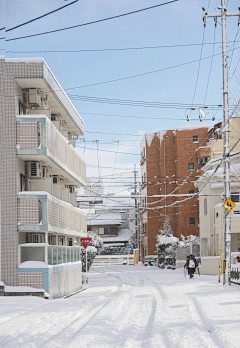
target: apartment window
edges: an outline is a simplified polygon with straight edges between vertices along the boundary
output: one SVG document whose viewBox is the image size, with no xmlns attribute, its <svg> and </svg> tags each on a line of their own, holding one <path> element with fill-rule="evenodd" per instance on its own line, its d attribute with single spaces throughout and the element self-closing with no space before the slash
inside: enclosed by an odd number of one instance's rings
<svg viewBox="0 0 240 348">
<path fill-rule="evenodd" d="M 87 227 L 87 232 L 91 231 L 91 227 Z"/>
<path fill-rule="evenodd" d="M 116 234 L 117 232 L 117 228 L 115 227 L 110 227 L 110 234 Z"/>
<path fill-rule="evenodd" d="M 196 218 L 193 217 L 189 218 L 189 225 L 195 225 L 195 219 Z"/>
<path fill-rule="evenodd" d="M 193 136 L 193 143 L 198 143 L 198 136 Z"/>
<path fill-rule="evenodd" d="M 233 192 L 235 193 L 231 193 L 231 200 L 234 202 L 239 202 L 239 192 Z"/>
<path fill-rule="evenodd" d="M 104 235 L 110 234 L 110 228 L 108 227 L 104 227 Z"/>
<path fill-rule="evenodd" d="M 216 214 L 216 218 L 218 218 L 219 214 L 217 212 Z"/>
<path fill-rule="evenodd" d="M 204 215 L 207 215 L 207 198 L 204 198 Z"/>
<path fill-rule="evenodd" d="M 188 163 L 188 169 L 189 171 L 194 170 L 194 163 Z"/>
<path fill-rule="evenodd" d="M 233 211 L 233 215 L 240 215 L 240 211 Z"/>
<path fill-rule="evenodd" d="M 194 194 L 194 190 L 189 190 L 189 194 Z"/>
</svg>

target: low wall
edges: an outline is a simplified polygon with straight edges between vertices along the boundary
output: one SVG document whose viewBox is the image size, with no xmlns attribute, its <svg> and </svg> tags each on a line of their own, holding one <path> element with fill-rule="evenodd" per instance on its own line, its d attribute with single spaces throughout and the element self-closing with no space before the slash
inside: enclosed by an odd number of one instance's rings
<svg viewBox="0 0 240 348">
<path fill-rule="evenodd" d="M 180 248 L 179 246 L 176 250 L 176 259 L 179 260 L 186 260 L 186 257 L 190 255 L 190 247 Z M 199 257 L 200 255 L 200 247 L 198 246 L 193 246 L 192 249 L 192 253 L 195 257 Z"/>
<path fill-rule="evenodd" d="M 186 260 L 177 260 L 176 263 L 176 268 L 183 268 L 186 262 Z"/>
<path fill-rule="evenodd" d="M 30 286 L 36 288 L 41 288 L 45 290 L 49 295 L 49 299 L 59 298 L 65 296 L 81 289 L 82 287 L 82 262 L 76 262 L 69 264 L 64 264 L 53 266 L 47 266 L 43 268 L 39 267 L 31 268 L 18 267 L 18 280 L 19 286 Z"/>
<path fill-rule="evenodd" d="M 92 266 L 99 266 L 118 265 L 124 265 L 122 264 L 134 265 L 134 258 L 133 254 L 129 254 L 131 255 L 97 255 L 94 259 Z"/>
<path fill-rule="evenodd" d="M 202 275 L 217 275 L 219 274 L 219 270 L 220 256 L 213 256 L 211 257 L 201 257 L 201 267 L 200 271 Z"/>
</svg>

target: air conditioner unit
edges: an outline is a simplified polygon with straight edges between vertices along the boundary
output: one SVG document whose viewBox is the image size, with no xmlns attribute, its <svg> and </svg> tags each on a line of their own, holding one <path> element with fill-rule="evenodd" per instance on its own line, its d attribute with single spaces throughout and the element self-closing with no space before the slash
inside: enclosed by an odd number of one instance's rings
<svg viewBox="0 0 240 348">
<path fill-rule="evenodd" d="M 205 164 L 207 162 L 207 158 L 205 157 L 199 157 L 198 160 L 198 164 Z"/>
<path fill-rule="evenodd" d="M 51 114 L 51 121 L 59 121 L 63 118 L 62 117 L 60 113 L 58 114 Z"/>
<path fill-rule="evenodd" d="M 39 89 L 34 88 L 36 89 L 29 89 L 29 100 L 28 100 L 30 105 L 33 106 L 41 106 L 42 103 L 41 90 Z"/>
<path fill-rule="evenodd" d="M 33 179 L 38 179 L 43 177 L 43 169 L 42 162 L 27 162 L 27 170 L 28 178 Z"/>
<path fill-rule="evenodd" d="M 54 175 L 52 176 L 53 178 L 53 184 L 60 184 L 61 182 L 61 176 Z"/>
</svg>

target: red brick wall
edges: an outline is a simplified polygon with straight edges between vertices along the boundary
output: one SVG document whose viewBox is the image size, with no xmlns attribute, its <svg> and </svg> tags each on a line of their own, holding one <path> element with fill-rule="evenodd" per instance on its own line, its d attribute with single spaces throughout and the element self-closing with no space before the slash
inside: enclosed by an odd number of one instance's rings
<svg viewBox="0 0 240 348">
<path fill-rule="evenodd" d="M 175 193 L 176 194 L 188 194 L 190 189 L 197 193 L 194 183 L 201 174 L 201 167 L 203 166 L 198 164 L 198 160 L 196 154 L 196 150 L 201 146 L 205 146 L 211 136 L 208 132 L 208 127 L 206 128 L 200 128 L 185 130 L 168 130 L 159 140 L 159 133 L 155 133 L 154 137 L 150 143 L 145 142 L 146 154 L 147 196 Z M 166 215 L 169 216 L 172 229 L 175 236 L 181 239 L 181 234 L 186 236 L 191 234 L 199 236 L 199 206 L 197 197 L 185 201 L 170 207 L 173 202 L 182 200 L 187 197 L 173 197 L 161 198 L 147 197 L 148 208 L 156 208 L 153 210 L 148 209 L 147 233 L 148 239 L 148 255 L 155 254 L 156 250 L 156 236 L 163 225 Z M 189 171 L 188 167 L 188 163 L 194 163 L 194 171 Z M 192 217 L 195 218 L 195 225 L 190 225 L 188 219 Z M 193 136 L 198 135 L 198 143 L 193 143 Z"/>
</svg>

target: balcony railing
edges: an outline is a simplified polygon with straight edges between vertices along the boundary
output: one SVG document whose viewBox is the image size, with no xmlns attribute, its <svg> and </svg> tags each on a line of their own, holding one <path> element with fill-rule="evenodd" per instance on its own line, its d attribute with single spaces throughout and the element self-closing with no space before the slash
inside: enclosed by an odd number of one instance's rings
<svg viewBox="0 0 240 348">
<path fill-rule="evenodd" d="M 32 244 L 23 244 L 19 245 L 19 265 L 24 262 L 29 261 L 39 261 L 49 265 L 57 265 L 65 263 L 76 262 L 81 261 L 80 246 L 69 246 L 49 245 L 41 243 L 36 243 Z"/>
<path fill-rule="evenodd" d="M 33 192 L 29 191 L 27 192 L 22 192 L 18 193 L 18 231 L 35 232 L 51 232 L 55 233 L 86 237 L 87 235 L 87 213 L 79 208 L 75 208 L 70 204 L 60 200 L 50 195 L 46 192 Z"/>
<path fill-rule="evenodd" d="M 16 120 L 17 122 L 17 154 L 25 160 L 34 160 L 36 161 L 44 156 L 50 161 L 50 165 L 53 167 L 53 173 L 60 174 L 55 170 L 65 170 L 65 176 L 69 178 L 70 184 L 79 184 L 85 186 L 86 176 L 86 165 L 85 161 L 74 147 L 69 142 L 57 129 L 45 115 L 39 115 L 33 116 L 27 115 L 25 116 L 17 116 Z"/>
</svg>

